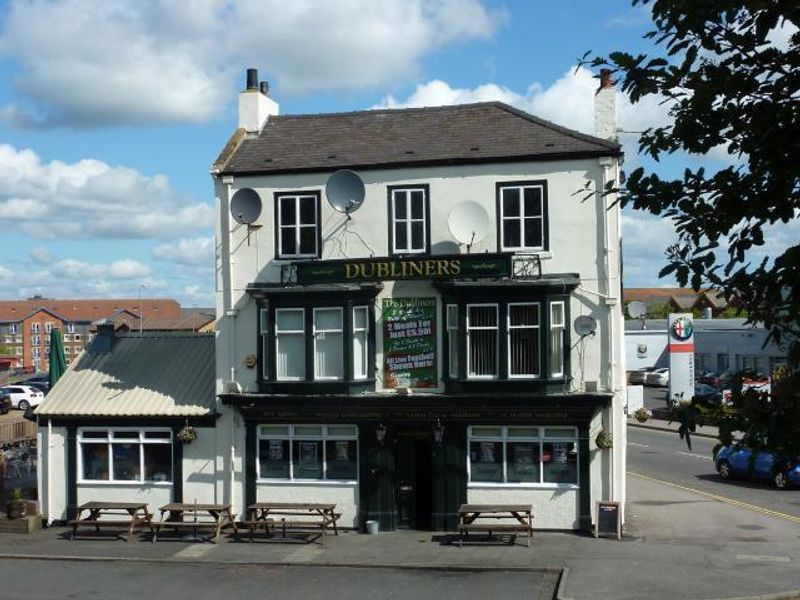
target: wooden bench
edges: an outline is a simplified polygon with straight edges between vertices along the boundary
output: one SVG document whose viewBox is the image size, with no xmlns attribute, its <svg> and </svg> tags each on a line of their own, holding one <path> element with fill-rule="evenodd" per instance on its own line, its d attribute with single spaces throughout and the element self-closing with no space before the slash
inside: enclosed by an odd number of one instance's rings
<svg viewBox="0 0 800 600">
<path fill-rule="evenodd" d="M 533 534 L 532 522 L 533 517 L 531 505 L 489 505 L 465 504 L 460 507 L 459 542 L 459 546 L 463 546 L 463 542 L 470 532 L 478 532 L 487 533 L 491 539 L 493 533 L 501 533 L 522 534 L 526 536 L 526 545 L 530 547 L 530 540 Z M 494 520 L 477 522 L 479 518 Z M 501 520 L 510 520 L 513 522 L 496 522 Z M 516 536 L 511 541 L 513 545 Z"/>
<path fill-rule="evenodd" d="M 222 528 L 231 526 L 238 536 L 238 529 L 232 514 L 230 505 L 173 503 L 160 507 L 161 520 L 153 523 L 154 530 L 153 543 L 156 543 L 162 528 L 170 528 L 177 531 L 181 529 L 191 529 L 195 531 L 205 529 L 210 531 L 210 537 L 218 544 Z M 165 518 L 168 512 L 170 518 Z M 185 520 L 188 515 L 190 520 Z"/>
<path fill-rule="evenodd" d="M 263 527 L 266 534 L 270 537 L 275 531 L 280 531 L 282 537 L 286 538 L 288 533 L 295 532 L 302 533 L 307 532 L 318 533 L 317 538 L 322 546 L 329 527 L 333 526 L 334 534 L 338 535 L 337 521 L 341 517 L 341 513 L 335 512 L 335 504 L 289 503 L 256 503 L 248 507 L 250 518 L 241 523 L 249 528 L 251 543 L 256 530 Z M 308 517 L 303 519 L 293 517 Z"/>
<path fill-rule="evenodd" d="M 94 501 L 83 504 L 77 508 L 76 518 L 66 523 L 73 528 L 70 539 L 74 539 L 80 526 L 93 526 L 98 533 L 101 527 L 109 527 L 127 529 L 127 542 L 131 539 L 135 530 L 145 523 L 153 534 L 154 532 L 152 520 L 153 514 L 148 511 L 147 504 L 139 503 L 105 502 Z M 128 514 L 127 519 L 120 519 L 121 514 Z M 88 511 L 88 516 L 80 518 L 84 511 Z M 112 518 L 102 518 L 108 515 Z"/>
</svg>

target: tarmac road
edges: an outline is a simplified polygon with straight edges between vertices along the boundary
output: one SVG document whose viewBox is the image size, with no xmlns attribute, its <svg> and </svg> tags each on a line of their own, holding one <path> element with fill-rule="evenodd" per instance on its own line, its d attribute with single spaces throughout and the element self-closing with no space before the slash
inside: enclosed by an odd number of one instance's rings
<svg viewBox="0 0 800 600">
<path fill-rule="evenodd" d="M 685 442 L 675 433 L 632 427 L 628 428 L 628 454 L 627 465 L 629 474 L 641 475 L 693 489 L 782 514 L 796 519 L 800 524 L 800 489 L 786 490 L 777 490 L 765 482 L 739 480 L 723 481 L 716 473 L 712 457 L 712 450 L 717 440 L 700 437 L 692 437 L 692 450 L 688 449 Z"/>
<path fill-rule="evenodd" d="M 532 600 L 553 598 L 558 576 L 554 573 L 483 572 L 404 570 L 357 568 L 289 567 L 250 565 L 192 565 L 60 562 L 31 560 L 27 561 L 0 561 L 0 600 L 49 600 L 99 598 L 113 598 L 117 600 L 196 600 L 230 598 L 258 598 L 262 599 L 295 598 L 306 600 L 335 600 L 341 598 L 356 600 L 373 600 L 377 598 L 427 600 L 509 598 Z"/>
</svg>

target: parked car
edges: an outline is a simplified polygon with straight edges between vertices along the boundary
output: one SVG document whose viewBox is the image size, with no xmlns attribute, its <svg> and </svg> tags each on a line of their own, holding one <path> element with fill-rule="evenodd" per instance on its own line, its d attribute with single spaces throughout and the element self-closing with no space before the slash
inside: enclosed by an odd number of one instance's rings
<svg viewBox="0 0 800 600">
<path fill-rule="evenodd" d="M 715 406 L 719 406 L 722 402 L 723 395 L 721 390 L 713 386 L 702 383 L 695 383 L 694 390 L 693 403 Z"/>
<path fill-rule="evenodd" d="M 720 388 L 731 383 L 732 378 L 732 374 L 728 372 L 706 372 L 697 379 L 698 382 L 713 386 L 717 388 Z"/>
<path fill-rule="evenodd" d="M 0 393 L 5 392 L 11 397 L 12 408 L 16 408 L 25 412 L 30 407 L 35 407 L 43 400 L 44 394 L 40 391 L 29 386 L 21 385 L 8 385 L 0 389 Z"/>
<path fill-rule="evenodd" d="M 42 392 L 46 396 L 50 390 L 50 386 L 49 381 L 33 380 L 30 379 L 19 382 L 19 384 L 31 387 L 36 389 Z"/>
<path fill-rule="evenodd" d="M 800 457 L 790 460 L 780 457 L 777 453 L 770 450 L 754 450 L 741 443 L 730 446 L 723 446 L 714 457 L 716 469 L 722 479 L 730 479 L 734 477 L 752 478 L 769 481 L 777 488 L 786 489 L 791 486 L 800 486 Z"/>
<path fill-rule="evenodd" d="M 645 385 L 646 375 L 654 369 L 651 367 L 628 372 L 628 380 L 631 385 Z"/>
<path fill-rule="evenodd" d="M 667 387 L 669 383 L 669 368 L 659 368 L 647 373 L 645 380 L 645 385 L 663 387 Z"/>
<path fill-rule="evenodd" d="M 12 409 L 12 404 L 10 395 L 0 390 L 0 414 L 6 414 Z"/>
</svg>

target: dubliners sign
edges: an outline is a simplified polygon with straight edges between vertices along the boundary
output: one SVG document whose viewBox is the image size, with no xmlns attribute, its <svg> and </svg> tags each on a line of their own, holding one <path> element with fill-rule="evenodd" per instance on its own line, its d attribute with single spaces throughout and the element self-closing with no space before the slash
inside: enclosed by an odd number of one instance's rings
<svg viewBox="0 0 800 600">
<path fill-rule="evenodd" d="M 484 277 L 491 278 L 509 277 L 511 273 L 511 255 L 502 253 L 485 254 L 449 255 L 432 256 L 421 258 L 410 257 L 406 258 L 394 257 L 325 261 L 300 262 L 294 263 L 298 284 L 328 283 L 420 279 L 464 279 Z"/>
</svg>

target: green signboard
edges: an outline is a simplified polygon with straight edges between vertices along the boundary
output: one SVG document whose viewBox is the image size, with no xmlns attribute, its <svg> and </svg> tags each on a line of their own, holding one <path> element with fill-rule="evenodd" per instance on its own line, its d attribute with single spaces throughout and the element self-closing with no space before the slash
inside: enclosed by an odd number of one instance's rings
<svg viewBox="0 0 800 600">
<path fill-rule="evenodd" d="M 382 309 L 383 325 L 384 385 L 388 388 L 406 387 L 411 388 L 426 388 L 437 387 L 436 346 L 436 309 L 437 303 L 435 298 L 400 298 L 398 299 L 384 299 Z"/>
<path fill-rule="evenodd" d="M 331 283 L 391 280 L 428 279 L 502 278 L 512 276 L 511 255 L 503 253 L 484 253 L 486 254 L 444 255 L 415 258 L 390 257 L 342 260 L 329 260 L 294 263 L 298 284 Z"/>
</svg>

